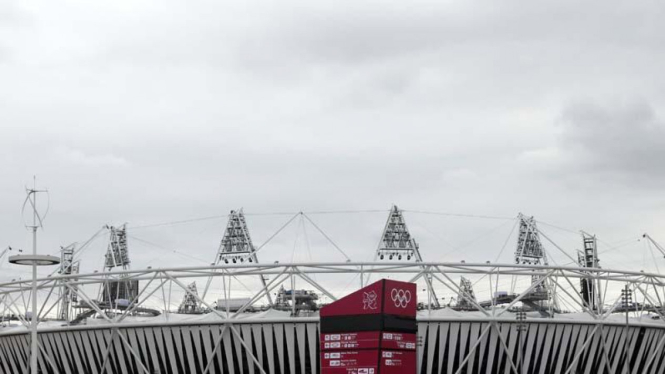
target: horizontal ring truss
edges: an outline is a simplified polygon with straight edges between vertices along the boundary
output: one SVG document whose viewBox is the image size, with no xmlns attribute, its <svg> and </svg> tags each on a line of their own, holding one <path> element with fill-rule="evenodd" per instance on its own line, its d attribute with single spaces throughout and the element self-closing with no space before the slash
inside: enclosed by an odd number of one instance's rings
<svg viewBox="0 0 665 374">
<path fill-rule="evenodd" d="M 102 329 L 110 329 L 116 334 L 111 336 L 140 362 L 125 330 L 134 325 L 183 324 L 182 320 L 169 321 L 171 292 L 190 295 L 218 319 L 209 320 L 211 325 L 220 324 L 236 337 L 240 336 L 239 327 L 243 321 L 237 318 L 253 306 L 265 301 L 266 296 L 285 284 L 295 289 L 297 279 L 299 289 L 312 289 L 333 301 L 358 288 L 371 277 L 378 279 L 386 277 L 419 283 L 419 289 L 429 296 L 444 290 L 472 307 L 468 318 L 487 325 L 482 334 L 487 334 L 501 323 L 525 324 L 524 320 L 516 320 L 510 312 L 539 286 L 544 285 L 550 294 L 545 301 L 551 309 L 554 299 L 567 303 L 567 311 L 584 313 L 585 317 L 577 321 L 598 327 L 601 335 L 605 326 L 618 324 L 620 320 L 608 318 L 622 306 L 621 290 L 631 290 L 634 300 L 639 301 L 634 309 L 626 310 L 626 326 L 642 326 L 665 327 L 664 303 L 665 297 L 665 277 L 659 274 L 617 270 L 571 267 L 501 264 L 448 263 L 426 262 L 422 263 L 346 262 L 342 263 L 298 263 L 248 264 L 132 270 L 45 277 L 37 280 L 39 304 L 37 316 L 41 323 L 52 317 L 63 295 L 74 294 L 107 323 L 96 326 Z M 0 283 L 0 313 L 14 315 L 26 329 L 0 329 L 0 339 L 9 338 L 29 329 L 26 300 L 28 300 L 32 282 L 28 280 Z M 194 280 L 223 283 L 223 296 L 230 299 L 235 290 L 230 285 L 231 281 L 237 286 L 241 279 L 258 280 L 259 276 L 266 281 L 264 286 L 256 281 L 252 288 L 247 288 L 250 297 L 239 309 L 233 312 L 212 306 L 211 296 L 194 294 L 186 284 Z M 136 300 L 127 305 L 125 310 L 106 313 L 92 298 L 104 283 L 119 280 L 141 281 Z M 139 322 L 124 320 L 140 308 L 160 306 L 162 303 L 166 320 Z M 524 280 L 522 287 L 509 302 L 498 308 L 494 298 L 501 282 L 515 284 L 514 279 Z M 461 275 L 489 286 L 489 303 L 476 291 L 476 300 L 460 287 L 458 282 Z M 582 279 L 597 286 L 600 307 L 591 307 L 583 297 L 579 287 Z M 251 350 L 246 352 L 249 360 L 253 361 L 259 373 L 266 373 Z M 424 323 L 441 320 L 436 314 L 421 314 L 419 318 Z M 55 367 L 45 349 L 40 342 L 44 366 Z M 658 318 L 642 320 L 627 317 L 630 313 L 634 318 L 649 314 Z M 85 330 L 86 326 L 67 326 L 60 329 Z M 654 343 L 658 347 L 665 345 L 665 334 Z M 561 314 L 549 313 L 550 322 L 556 322 Z M 39 328 L 41 334 L 57 329 L 52 326 Z M 299 321 L 312 323 L 317 317 L 305 316 Z M 419 296 L 426 304 L 425 308 L 431 311 L 434 304 Z M 517 365 L 511 361 L 509 366 L 516 372 Z M 292 315 L 296 315 L 296 305 L 292 303 Z M 467 318 L 462 315 L 453 319 L 461 321 Z M 221 338 L 217 338 L 214 347 L 220 346 Z M 238 343 L 245 349 L 243 340 L 238 337 Z M 575 318 L 567 318 L 568 323 L 576 323 Z M 150 372 L 146 367 L 140 367 L 140 372 Z M 533 322 L 542 322 L 546 320 L 529 318 Z M 104 371 L 108 364 L 104 361 L 101 365 Z M 260 324 L 271 320 L 254 320 Z M 216 289 L 214 294 L 219 296 L 222 291 Z M 107 348 L 104 358 L 111 351 Z M 470 357 L 470 352 L 461 365 Z"/>
<path fill-rule="evenodd" d="M 255 287 L 251 292 L 250 302 L 241 309 L 246 310 L 259 302 L 283 283 L 295 286 L 294 279 L 333 301 L 342 296 L 337 285 L 355 277 L 359 280 L 351 289 L 360 288 L 362 282 L 371 276 L 396 278 L 424 284 L 423 291 L 442 290 L 454 295 L 458 300 L 467 300 L 466 304 L 488 316 L 496 314 L 487 312 L 489 302 L 472 299 L 457 283 L 458 276 L 485 278 L 484 285 L 489 281 L 490 291 L 497 291 L 499 282 L 506 279 L 532 279 L 535 275 L 538 282 L 529 281 L 530 287 L 516 294 L 507 307 L 513 307 L 538 285 L 545 285 L 554 294 L 568 302 L 568 311 L 587 312 L 597 320 L 620 306 L 620 289 L 629 286 L 635 294 L 635 298 L 651 308 L 649 312 L 661 314 L 665 298 L 665 277 L 659 274 L 607 269 L 530 265 L 426 262 L 422 263 L 397 263 L 373 262 L 357 263 L 347 262 L 342 263 L 289 263 L 228 265 L 132 270 L 45 277 L 37 280 L 37 289 L 40 293 L 40 318 L 48 317 L 56 306 L 58 290 L 67 289 L 81 300 L 92 303 L 93 298 L 90 289 L 113 280 L 142 281 L 142 287 L 138 290 L 141 300 L 128 308 L 127 313 L 132 312 L 142 304 L 150 305 L 150 298 L 164 297 L 166 285 L 170 294 L 174 289 L 182 295 L 191 293 L 184 284 L 192 280 L 225 281 L 224 294 L 231 298 L 231 287 L 226 288 L 226 280 L 255 279 L 259 276 L 270 280 L 269 284 Z M 28 279 L 0 284 L 0 307 L 17 315 L 25 315 L 26 305 L 18 302 L 26 300 L 32 284 Z M 579 290 L 581 278 L 598 285 L 600 304 L 607 308 L 593 308 L 584 301 Z M 202 306 L 210 307 L 204 296 L 193 295 Z M 492 300 L 494 293 L 490 292 L 484 299 Z M 168 313 L 169 306 L 164 304 L 164 310 Z M 491 300 L 489 306 L 496 306 Z"/>
<path fill-rule="evenodd" d="M 552 272 L 561 277 L 576 278 L 590 278 L 604 280 L 627 282 L 645 282 L 645 284 L 665 285 L 665 275 L 640 271 L 628 271 L 609 269 L 538 265 L 470 263 L 425 262 L 418 263 L 380 262 L 361 262 L 325 263 L 309 262 L 311 263 L 237 264 L 225 264 L 191 267 L 153 268 L 66 275 L 55 275 L 36 279 L 40 288 L 45 288 L 47 284 L 59 281 L 66 281 L 70 284 L 101 283 L 109 277 L 124 275 L 136 280 L 152 279 L 154 273 L 177 274 L 176 278 L 189 278 L 207 276 L 228 276 L 273 275 L 292 272 L 302 274 L 423 274 L 436 273 L 463 274 L 532 276 L 536 272 L 547 273 Z M 14 289 L 24 289 L 33 282 L 25 279 L 16 281 L 0 283 L 0 295 Z M 647 283 L 646 278 L 652 281 Z"/>
</svg>

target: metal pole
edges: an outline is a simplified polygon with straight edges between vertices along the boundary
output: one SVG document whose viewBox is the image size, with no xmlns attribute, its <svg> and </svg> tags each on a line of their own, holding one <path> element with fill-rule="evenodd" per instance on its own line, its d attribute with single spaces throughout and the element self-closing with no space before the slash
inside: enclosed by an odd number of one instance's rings
<svg viewBox="0 0 665 374">
<path fill-rule="evenodd" d="M 32 305 L 31 328 L 31 349 L 30 362 L 31 374 L 38 374 L 37 359 L 38 352 L 37 331 L 37 312 L 38 314 L 37 307 L 37 266 L 35 262 L 33 262 L 32 267 Z M 37 214 L 36 207 L 33 211 L 33 255 L 37 255 Z M 34 206 L 36 206 L 36 192 L 33 192 Z"/>
<path fill-rule="evenodd" d="M 626 323 L 624 336 L 625 335 L 623 351 L 623 355 L 625 356 L 625 360 L 622 369 L 622 373 L 628 370 L 630 366 L 630 361 L 632 355 L 629 348 L 631 343 L 629 340 L 630 329 L 629 326 L 629 311 L 632 306 L 632 290 L 627 283 L 622 291 L 622 305 L 625 310 L 625 319 Z"/>
<path fill-rule="evenodd" d="M 430 280 L 431 276 L 429 273 L 429 268 L 427 268 L 428 272 L 426 275 L 426 279 L 429 280 L 427 283 L 427 287 L 428 303 L 427 307 L 428 313 L 428 315 L 431 314 L 432 298 L 431 280 Z"/>
<path fill-rule="evenodd" d="M 363 288 L 364 286 L 363 282 L 364 278 L 364 269 L 362 265 L 360 267 L 360 288 Z"/>
<path fill-rule="evenodd" d="M 293 271 L 293 267 L 292 269 L 291 276 L 291 290 L 292 296 L 291 294 L 292 304 L 292 316 L 295 316 L 297 312 L 296 307 L 295 287 L 295 280 Z"/>
<path fill-rule="evenodd" d="M 526 320 L 526 314 L 523 310 L 523 308 L 517 311 L 516 316 L 517 321 L 516 326 L 518 336 L 518 343 L 519 345 L 517 349 L 518 353 L 518 357 L 519 371 L 520 374 L 524 373 L 524 359 L 522 349 L 523 351 L 523 332 L 527 329 Z"/>
</svg>

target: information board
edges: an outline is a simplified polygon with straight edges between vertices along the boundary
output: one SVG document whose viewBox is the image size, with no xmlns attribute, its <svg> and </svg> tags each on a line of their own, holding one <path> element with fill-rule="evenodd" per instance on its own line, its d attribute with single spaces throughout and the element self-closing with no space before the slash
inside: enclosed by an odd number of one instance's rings
<svg viewBox="0 0 665 374">
<path fill-rule="evenodd" d="M 360 349 L 377 349 L 375 348 L 406 350 L 416 350 L 417 335 L 414 333 L 407 333 L 379 331 L 367 332 L 361 332 L 335 333 L 320 333 L 320 346 L 322 350 L 337 350 Z"/>
<path fill-rule="evenodd" d="M 323 317 L 375 314 L 384 314 L 416 318 L 417 292 L 416 284 L 391 280 L 380 280 L 340 299 L 335 302 L 325 306 L 320 311 L 320 316 Z"/>
<path fill-rule="evenodd" d="M 380 373 L 383 374 L 398 374 L 415 373 L 416 361 L 416 351 L 398 351 L 386 350 L 381 352 Z"/>
<path fill-rule="evenodd" d="M 382 279 L 321 308 L 320 313 L 321 374 L 416 374 L 416 361 L 417 325 L 416 321 L 417 291 L 416 284 Z"/>
<path fill-rule="evenodd" d="M 321 355 L 321 366 L 323 374 L 329 374 L 342 372 L 346 373 L 348 369 L 358 370 L 359 369 L 376 372 L 379 364 L 379 357 L 380 351 L 376 349 L 372 350 L 357 350 L 322 352 Z M 326 370 L 328 369 L 338 369 L 336 370 Z"/>
</svg>

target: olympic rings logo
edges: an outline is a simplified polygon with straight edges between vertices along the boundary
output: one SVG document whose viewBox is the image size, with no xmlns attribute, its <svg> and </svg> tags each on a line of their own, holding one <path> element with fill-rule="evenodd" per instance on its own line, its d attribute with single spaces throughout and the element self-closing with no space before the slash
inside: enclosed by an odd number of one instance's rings
<svg viewBox="0 0 665 374">
<path fill-rule="evenodd" d="M 394 302 L 396 307 L 401 308 L 406 308 L 410 302 L 411 300 L 411 294 L 409 290 L 397 289 L 392 289 L 391 294 L 391 298 L 393 302 Z"/>
</svg>

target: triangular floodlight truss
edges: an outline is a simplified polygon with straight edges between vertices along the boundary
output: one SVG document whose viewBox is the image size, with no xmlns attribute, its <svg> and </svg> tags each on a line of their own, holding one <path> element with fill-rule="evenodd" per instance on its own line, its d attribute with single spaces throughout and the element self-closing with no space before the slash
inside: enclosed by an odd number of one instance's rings
<svg viewBox="0 0 665 374">
<path fill-rule="evenodd" d="M 229 219 L 217 252 L 213 265 L 217 265 L 221 263 L 230 264 L 249 262 L 258 263 L 258 258 L 256 254 L 256 249 L 252 242 L 243 211 L 243 209 L 236 210 L 232 210 L 229 215 Z M 207 282 L 203 292 L 203 299 L 206 296 L 212 281 L 212 277 L 210 277 Z M 263 289 L 267 290 L 266 278 L 259 276 Z M 270 305 L 273 305 L 272 298 L 269 292 L 266 292 L 266 296 Z"/>
<path fill-rule="evenodd" d="M 515 252 L 515 263 L 529 265 L 548 265 L 548 261 L 546 253 L 542 244 L 534 216 L 528 217 L 520 213 L 518 216 L 519 222 L 519 231 L 516 251 Z M 548 289 L 546 282 L 542 282 L 533 289 L 532 293 L 537 294 L 546 294 Z M 534 274 L 532 277 L 532 284 L 540 282 L 543 275 Z"/>
<path fill-rule="evenodd" d="M 597 250 L 597 244 L 596 237 L 585 232 L 582 232 L 583 246 L 583 251 L 578 251 L 578 262 L 580 267 L 585 268 L 600 268 Z M 600 303 L 600 284 L 595 284 L 593 277 L 589 277 L 585 278 L 580 278 L 581 296 L 588 307 L 592 310 L 597 310 Z"/>
<path fill-rule="evenodd" d="M 251 239 L 242 209 L 235 211 L 231 211 L 229 215 L 229 219 L 215 259 L 215 264 L 223 263 L 252 262 L 256 262 L 255 248 Z"/>
<path fill-rule="evenodd" d="M 537 228 L 535 219 L 532 217 L 528 217 L 521 214 L 518 217 L 520 223 L 518 241 L 517 247 L 515 253 L 515 264 L 540 265 L 548 265 L 547 257 L 540 240 L 538 228 Z"/>
<path fill-rule="evenodd" d="M 61 258 L 59 274 L 64 275 L 68 275 L 72 274 L 72 270 L 74 255 L 75 245 L 73 244 L 66 247 L 61 247 Z"/>
<path fill-rule="evenodd" d="M 375 261 L 380 260 L 390 260 L 423 262 L 417 243 L 410 233 L 406 224 L 402 211 L 394 204 L 391 209 L 382 234 L 380 242 L 375 255 Z M 427 304 L 437 308 L 441 307 L 433 287 L 432 282 L 431 275 L 424 277 L 429 291 L 429 300 Z"/>
<path fill-rule="evenodd" d="M 578 261 L 581 266 L 587 268 L 599 268 L 599 261 L 597 253 L 597 244 L 596 237 L 585 232 L 582 232 L 583 244 L 584 248 L 583 252 L 578 252 Z"/>
<path fill-rule="evenodd" d="M 65 247 L 61 247 L 61 257 L 60 268 L 58 272 L 61 275 L 67 275 L 78 274 L 80 262 L 78 261 L 74 261 L 75 244 L 70 245 Z M 78 302 L 77 293 L 72 291 L 69 287 L 63 286 L 61 289 L 62 295 L 58 315 L 60 319 L 67 321 L 69 318 L 71 311 L 71 304 Z M 73 288 L 77 287 L 75 284 Z"/>
<path fill-rule="evenodd" d="M 477 310 L 473 303 L 475 303 L 476 299 L 472 284 L 470 280 L 464 277 L 461 277 L 459 289 L 460 291 L 457 300 L 457 304 L 454 309 L 457 310 Z"/>
<path fill-rule="evenodd" d="M 79 274 L 80 266 L 80 261 L 74 261 L 71 267 L 71 274 Z M 78 302 L 78 294 L 74 292 L 73 291 L 70 295 L 70 300 L 73 302 Z M 78 285 L 73 285 L 72 288 L 76 290 L 78 287 Z"/>
<path fill-rule="evenodd" d="M 103 283 L 100 292 L 100 299 L 104 306 L 110 308 L 114 308 L 119 305 L 138 301 L 138 280 L 131 280 L 125 272 L 116 277 L 109 275 L 108 280 Z M 109 242 L 106 254 L 104 267 L 106 271 L 111 271 L 115 268 L 122 268 L 122 270 L 130 270 L 130 263 L 126 225 L 124 224 L 118 227 L 110 226 L 105 227 L 109 230 Z"/>
<path fill-rule="evenodd" d="M 391 210 L 382 235 L 376 255 L 376 259 L 383 260 L 389 260 L 408 261 L 413 259 L 417 262 L 423 262 L 420 255 L 418 245 L 410 233 L 407 226 L 401 210 L 397 206 L 393 206 Z"/>
<path fill-rule="evenodd" d="M 117 267 L 121 267 L 125 270 L 129 269 L 130 262 L 127 243 L 126 225 L 119 226 L 121 227 L 107 226 L 110 233 L 110 238 L 105 260 L 105 267 L 107 271 L 109 271 Z"/>
<path fill-rule="evenodd" d="M 198 294 L 196 282 L 191 282 L 187 287 L 188 291 L 185 295 L 178 309 L 178 313 L 183 314 L 201 314 L 203 311 L 199 304 L 199 301 L 197 300 Z"/>
</svg>

